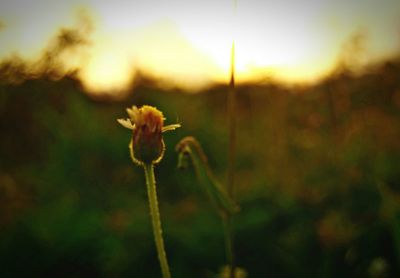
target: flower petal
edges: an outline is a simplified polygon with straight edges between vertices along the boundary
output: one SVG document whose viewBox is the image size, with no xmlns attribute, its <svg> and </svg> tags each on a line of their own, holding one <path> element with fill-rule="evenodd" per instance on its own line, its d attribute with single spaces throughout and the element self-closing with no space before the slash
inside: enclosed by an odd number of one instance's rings
<svg viewBox="0 0 400 278">
<path fill-rule="evenodd" d="M 162 132 L 164 132 L 174 130 L 182 126 L 179 124 L 172 124 L 170 125 L 165 126 L 162 128 Z"/>
<path fill-rule="evenodd" d="M 137 115 L 139 111 L 139 109 L 134 105 L 133 104 L 132 108 L 127 108 L 126 110 L 130 118 L 131 119 L 133 120 L 131 121 L 135 121 L 137 117 Z"/>
<path fill-rule="evenodd" d="M 118 123 L 119 123 L 124 127 L 132 130 L 134 129 L 134 125 L 132 125 L 131 121 L 128 119 L 117 119 Z"/>
</svg>

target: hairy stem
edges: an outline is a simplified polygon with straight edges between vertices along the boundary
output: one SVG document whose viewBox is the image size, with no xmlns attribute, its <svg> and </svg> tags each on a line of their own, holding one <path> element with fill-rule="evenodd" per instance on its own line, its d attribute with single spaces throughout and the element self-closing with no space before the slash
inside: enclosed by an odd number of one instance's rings
<svg viewBox="0 0 400 278">
<path fill-rule="evenodd" d="M 163 278 L 169 278 L 171 277 L 170 273 L 163 241 L 161 224 L 157 198 L 156 188 L 156 184 L 154 172 L 154 168 L 153 164 L 143 164 L 146 180 L 150 210 L 152 221 L 154 235 L 157 251 L 162 273 Z"/>
</svg>

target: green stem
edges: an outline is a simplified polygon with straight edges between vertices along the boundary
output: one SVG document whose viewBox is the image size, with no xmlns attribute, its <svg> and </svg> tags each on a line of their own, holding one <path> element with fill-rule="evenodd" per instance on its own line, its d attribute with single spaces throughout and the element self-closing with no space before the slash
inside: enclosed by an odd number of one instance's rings
<svg viewBox="0 0 400 278">
<path fill-rule="evenodd" d="M 157 198 L 156 188 L 156 184 L 154 172 L 154 168 L 153 164 L 143 164 L 145 175 L 149 201 L 150 211 L 152 222 L 154 235 L 158 256 L 160 263 L 163 278 L 169 278 L 171 277 L 170 273 L 163 241 L 161 224 Z"/>
<path fill-rule="evenodd" d="M 236 108 L 236 101 L 235 84 L 234 51 L 234 43 L 232 43 L 231 56 L 231 68 L 230 87 L 228 95 L 228 117 L 229 137 L 229 141 L 228 164 L 228 175 L 227 192 L 230 197 L 233 197 L 234 193 L 235 168 L 236 152 Z"/>
<path fill-rule="evenodd" d="M 235 166 L 236 158 L 236 110 L 236 103 L 235 80 L 235 45 L 233 40 L 231 48 L 231 69 L 228 99 L 229 135 L 229 141 L 228 164 L 228 171 L 227 192 L 230 198 L 234 199 Z M 235 278 L 235 271 L 234 244 L 234 236 L 232 226 L 232 216 L 227 214 L 227 219 L 223 221 L 225 221 L 226 240 L 227 248 L 227 258 L 230 265 L 230 271 L 229 278 Z M 236 8 L 236 1 L 235 3 L 235 10 Z"/>
<path fill-rule="evenodd" d="M 233 244 L 233 240 L 232 236 L 233 236 L 232 232 L 231 227 L 232 216 L 228 215 L 224 215 L 222 220 L 224 228 L 225 238 L 225 250 L 227 258 L 227 262 L 229 266 L 229 276 L 230 278 L 234 278 L 235 276 L 234 272 L 235 274 L 234 267 L 235 269 L 234 261 Z"/>
<path fill-rule="evenodd" d="M 215 207 L 221 218 L 224 230 L 224 239 L 227 263 L 229 267 L 229 277 L 234 278 L 235 261 L 233 249 L 233 215 L 239 211 L 239 207 L 228 194 L 225 189 L 218 182 L 214 176 L 212 171 L 208 165 L 207 158 L 197 140 L 193 137 L 185 137 L 177 145 L 176 149 L 179 153 L 178 167 L 183 168 L 187 166 L 189 157 L 191 159 L 200 183 L 202 185 L 209 196 L 211 202 Z"/>
</svg>

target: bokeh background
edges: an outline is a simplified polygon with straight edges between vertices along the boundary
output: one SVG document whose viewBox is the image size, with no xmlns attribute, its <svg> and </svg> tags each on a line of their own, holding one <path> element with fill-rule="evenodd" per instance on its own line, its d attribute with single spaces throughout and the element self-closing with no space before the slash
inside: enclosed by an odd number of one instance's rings
<svg viewBox="0 0 400 278">
<path fill-rule="evenodd" d="M 82 70 L 65 65 L 65 58 L 90 45 L 90 20 L 80 27 L 62 28 L 55 33 L 35 59 L 29 59 L 15 51 L 5 56 L 0 61 L 0 277 L 161 277 L 150 221 L 143 171 L 130 161 L 128 147 L 130 132 L 119 125 L 115 119 L 126 117 L 125 107 L 148 104 L 162 110 L 169 123 L 181 122 L 183 128 L 165 134 L 166 152 L 163 161 L 156 167 L 157 187 L 166 247 L 173 277 L 215 277 L 225 262 L 223 230 L 221 222 L 198 183 L 191 167 L 184 171 L 178 170 L 175 146 L 183 136 L 195 136 L 202 145 L 216 177 L 224 184 L 226 180 L 228 133 L 227 100 L 228 82 L 214 82 L 194 90 L 145 71 L 137 71 L 123 90 L 104 86 L 102 91 L 90 91 L 81 74 Z M 330 72 L 312 83 L 284 83 L 268 75 L 236 84 L 237 152 L 235 196 L 242 209 L 234 218 L 235 250 L 238 265 L 247 271 L 248 277 L 400 277 L 400 52 L 364 65 L 365 34 L 358 32 L 346 41 Z M 229 45 L 225 52 L 229 58 Z"/>
</svg>

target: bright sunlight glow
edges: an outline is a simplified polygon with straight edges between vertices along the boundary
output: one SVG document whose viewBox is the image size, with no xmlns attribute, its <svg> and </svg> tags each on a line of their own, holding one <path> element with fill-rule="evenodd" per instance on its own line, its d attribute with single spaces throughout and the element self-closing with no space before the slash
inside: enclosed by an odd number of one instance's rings
<svg viewBox="0 0 400 278">
<path fill-rule="evenodd" d="M 240 82 L 271 78 L 286 82 L 303 82 L 314 81 L 328 73 L 338 62 L 345 43 L 355 32 L 362 32 L 366 38 L 364 59 L 366 63 L 398 53 L 400 46 L 400 2 L 392 0 L 361 0 L 349 1 L 341 0 L 303 1 L 287 0 L 277 1 L 237 0 L 236 8 L 233 0 L 209 1 L 189 1 L 175 0 L 165 1 L 147 0 L 125 1 L 77 0 L 68 2 L 39 0 L 30 2 L 5 0 L 0 5 L 0 21 L 3 27 L 0 31 L 0 59 L 15 53 L 33 59 L 62 26 L 74 28 L 74 19 L 78 11 L 85 10 L 93 22 L 94 28 L 87 36 L 90 43 L 85 58 L 78 68 L 79 76 L 87 90 L 94 92 L 111 92 L 129 89 L 137 72 L 145 73 L 169 84 L 190 90 L 203 87 L 211 82 L 226 82 L 229 78 L 231 40 L 235 40 L 236 80 Z"/>
</svg>

